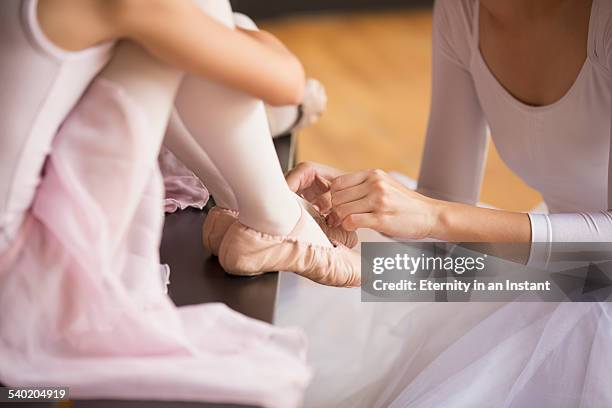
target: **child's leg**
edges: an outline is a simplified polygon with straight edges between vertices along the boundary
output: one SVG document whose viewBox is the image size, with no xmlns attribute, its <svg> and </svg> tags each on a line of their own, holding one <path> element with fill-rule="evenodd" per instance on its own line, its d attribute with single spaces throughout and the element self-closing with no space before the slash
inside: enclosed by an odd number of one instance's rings
<svg viewBox="0 0 612 408">
<path fill-rule="evenodd" d="M 201 180 L 214 198 L 216 204 L 220 207 L 238 211 L 238 203 L 234 194 L 228 184 L 207 154 L 192 137 L 184 125 L 176 109 L 171 116 L 165 138 L 164 143 L 167 148 Z M 272 135 L 283 133 L 294 125 L 298 117 L 298 109 L 295 105 L 285 107 L 266 107 L 269 124 Z M 236 26 L 248 30 L 258 30 L 254 21 L 244 14 L 233 13 L 233 21 Z"/>
<path fill-rule="evenodd" d="M 185 126 L 176 109 L 171 115 L 164 141 L 165 146 L 203 182 L 215 200 L 216 204 L 220 207 L 238 211 L 238 203 L 234 194 L 228 184 L 207 154 L 193 138 Z M 297 118 L 297 107 L 281 107 L 273 110 L 274 113 L 281 109 L 282 114 L 273 114 L 275 123 L 279 122 L 284 131 L 294 124 Z M 234 24 L 244 29 L 257 30 L 255 23 L 248 17 L 239 13 L 233 13 Z"/>
<path fill-rule="evenodd" d="M 275 107 L 265 106 L 269 127 L 271 134 L 274 137 L 284 133 L 290 129 L 296 122 L 298 120 L 299 114 L 297 106 L 287 106 Z M 241 13 L 234 13 L 233 18 L 235 26 L 245 30 L 258 31 L 259 30 L 255 22 L 249 17 Z"/>
<path fill-rule="evenodd" d="M 176 102 L 177 108 L 186 127 L 198 143 L 204 149 L 230 186 L 236 197 L 240 211 L 240 222 L 259 231 L 277 235 L 286 235 L 292 231 L 301 214 L 301 209 L 293 194 L 288 188 L 272 143 L 265 114 L 263 103 L 245 94 L 197 77 L 186 76 L 180 86 Z M 315 243 L 329 245 L 327 239 L 314 220 L 310 218 L 307 236 L 302 238 Z"/>
<path fill-rule="evenodd" d="M 302 213 L 300 205 L 286 183 L 271 138 L 263 103 L 244 93 L 193 75 L 186 75 L 182 82 L 177 95 L 176 104 L 179 115 L 189 132 L 208 155 L 234 193 L 240 212 L 240 221 L 253 229 L 275 235 L 286 235 L 293 230 Z M 234 26 L 234 17 L 228 2 L 213 2 L 199 1 L 198 4 L 209 14 L 229 26 Z M 307 215 L 307 227 L 300 238 L 321 245 L 330 245 L 325 235 L 311 217 Z"/>
<path fill-rule="evenodd" d="M 155 165 L 177 89 L 181 79 L 180 72 L 161 63 L 140 47 L 129 41 L 123 41 L 117 45 L 114 57 L 98 76 L 98 80 L 107 80 L 120 87 L 123 93 L 128 95 L 130 100 L 141 108 L 147 125 L 147 137 L 137 134 L 125 138 L 125 146 L 122 151 L 125 156 L 133 155 L 129 159 L 130 167 L 121 183 L 109 177 L 100 177 L 100 185 L 91 193 L 103 212 L 108 215 L 113 233 L 119 241 L 129 228 Z M 91 174 L 97 174 L 100 170 L 91 170 Z M 102 105 L 100 109 L 108 108 Z M 110 195 L 108 191 L 115 191 Z M 92 166 L 96 163 L 88 163 Z"/>
<path fill-rule="evenodd" d="M 235 196 L 230 187 L 207 154 L 194 139 L 184 125 L 176 110 L 171 115 L 164 141 L 165 146 L 173 152 L 175 156 L 197 176 L 204 184 L 213 197 L 216 204 L 220 207 L 238 211 L 238 203 Z"/>
<path fill-rule="evenodd" d="M 324 87 L 317 80 L 309 79 L 306 86 L 305 98 L 300 107 L 294 105 L 280 106 L 265 106 L 268 123 L 272 136 L 275 137 L 286 133 L 294 129 L 298 129 L 314 124 L 325 110 L 327 102 L 327 98 Z M 245 30 L 259 31 L 255 22 L 249 17 L 241 13 L 235 13 L 233 18 L 235 26 Z"/>
</svg>

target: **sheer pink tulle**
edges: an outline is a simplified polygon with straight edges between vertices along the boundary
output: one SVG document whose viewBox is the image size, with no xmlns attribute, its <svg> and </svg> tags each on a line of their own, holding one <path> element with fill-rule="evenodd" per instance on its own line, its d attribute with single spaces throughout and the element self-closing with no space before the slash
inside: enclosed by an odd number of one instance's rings
<svg viewBox="0 0 612 408">
<path fill-rule="evenodd" d="M 306 345 L 304 335 L 298 330 L 277 328 L 245 317 L 218 303 L 176 308 L 165 294 L 159 275 L 158 250 L 163 219 L 163 184 L 156 161 L 158 146 L 153 146 L 142 112 L 120 88 L 108 81 L 96 80 L 67 119 L 56 137 L 33 207 L 13 246 L 0 257 L 0 381 L 8 385 L 70 386 L 72 397 L 179 400 L 200 400 L 241 403 L 277 407 L 298 406 L 310 377 L 310 371 L 304 362 Z"/>
<path fill-rule="evenodd" d="M 208 191 L 200 179 L 181 162 L 176 157 L 170 150 L 162 146 L 159 158 L 159 165 L 163 176 L 165 191 L 165 196 L 164 205 L 166 213 L 172 213 L 190 207 L 199 209 L 203 209 L 207 202 L 210 196 Z"/>
</svg>

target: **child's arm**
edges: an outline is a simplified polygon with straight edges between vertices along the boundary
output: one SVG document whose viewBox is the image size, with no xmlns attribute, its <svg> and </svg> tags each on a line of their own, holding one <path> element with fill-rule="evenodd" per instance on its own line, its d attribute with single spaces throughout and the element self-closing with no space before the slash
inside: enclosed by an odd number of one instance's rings
<svg viewBox="0 0 612 408">
<path fill-rule="evenodd" d="M 192 0 L 120 0 L 118 25 L 122 35 L 131 38 L 142 45 L 158 58 L 193 74 L 207 77 L 251 94 L 273 105 L 297 104 L 301 101 L 305 82 L 303 69 L 299 61 L 288 52 L 221 24 L 200 10 Z"/>
<path fill-rule="evenodd" d="M 260 33 L 248 33 L 223 24 L 201 10 L 193 0 L 46 0 L 38 10 L 43 30 L 61 47 L 63 39 L 88 38 L 87 46 L 93 45 L 93 39 L 100 41 L 116 38 L 127 38 L 137 42 L 162 61 L 193 74 L 206 77 L 250 94 L 272 105 L 299 104 L 302 100 L 305 81 L 303 68 L 300 62 L 276 40 L 272 41 L 268 35 Z M 211 0 L 211 8 L 225 3 L 221 0 Z"/>
<path fill-rule="evenodd" d="M 279 52 L 288 53 L 290 54 L 290 52 L 283 43 L 274 36 L 268 32 L 259 30 L 257 31 L 244 29 L 237 27 L 236 30 L 243 33 L 248 36 L 261 43 L 267 46 L 277 49 Z"/>
</svg>

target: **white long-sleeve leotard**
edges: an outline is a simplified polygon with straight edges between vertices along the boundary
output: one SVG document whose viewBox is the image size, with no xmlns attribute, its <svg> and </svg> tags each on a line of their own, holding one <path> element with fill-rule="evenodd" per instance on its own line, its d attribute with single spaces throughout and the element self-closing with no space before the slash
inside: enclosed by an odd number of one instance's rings
<svg viewBox="0 0 612 408">
<path fill-rule="evenodd" d="M 593 0 L 589 26 L 587 57 L 572 87 L 561 99 L 550 105 L 536 107 L 527 105 L 514 98 L 497 80 L 484 61 L 478 47 L 478 0 L 438 0 L 434 10 L 432 104 L 426 143 L 418 188 L 420 192 L 436 198 L 474 204 L 478 201 L 487 148 L 487 125 L 491 131 L 491 137 L 505 163 L 529 185 L 540 192 L 548 206 L 550 215 L 530 215 L 533 242 L 612 242 L 612 171 L 610 138 L 612 111 L 612 2 L 607 0 Z M 547 245 L 539 245 L 532 248 L 531 261 L 546 262 Z"/>
</svg>

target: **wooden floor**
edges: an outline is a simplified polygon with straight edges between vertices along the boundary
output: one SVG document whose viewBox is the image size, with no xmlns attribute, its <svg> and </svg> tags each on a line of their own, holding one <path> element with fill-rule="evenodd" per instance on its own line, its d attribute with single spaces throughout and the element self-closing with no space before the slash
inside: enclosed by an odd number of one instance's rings
<svg viewBox="0 0 612 408">
<path fill-rule="evenodd" d="M 320 16 L 310 16 L 266 22 L 262 27 L 276 35 L 301 58 L 309 76 L 319 79 L 325 84 L 329 97 L 329 108 L 319 124 L 303 132 L 299 138 L 299 159 L 319 161 L 347 170 L 358 170 L 366 168 L 379 168 L 398 171 L 417 178 L 427 122 L 430 96 L 431 44 L 431 11 L 424 10 Z M 510 172 L 494 150 L 490 150 L 481 200 L 499 207 L 514 210 L 529 210 L 541 201 L 541 197 Z"/>
</svg>

